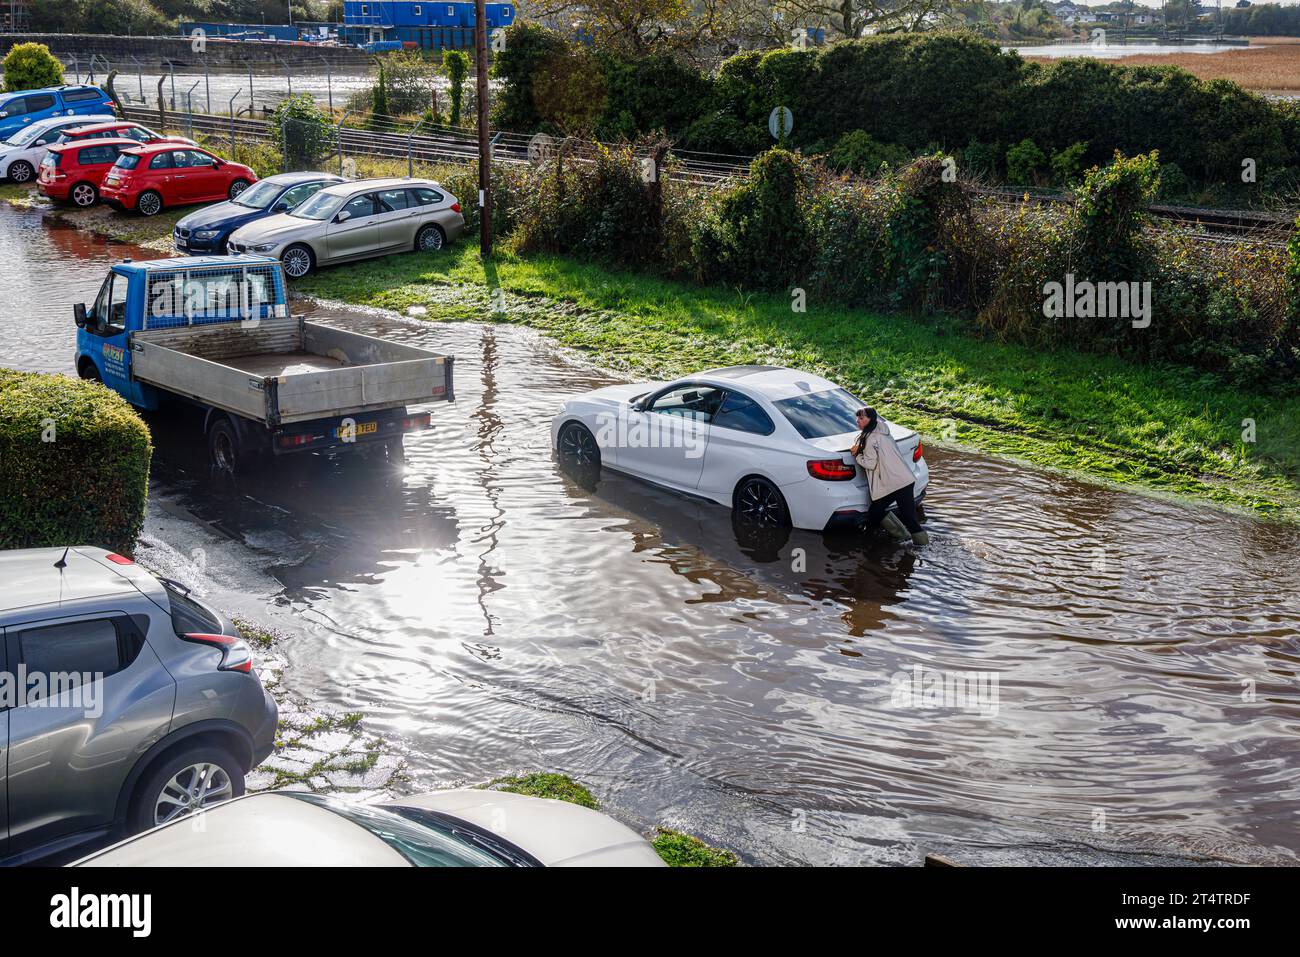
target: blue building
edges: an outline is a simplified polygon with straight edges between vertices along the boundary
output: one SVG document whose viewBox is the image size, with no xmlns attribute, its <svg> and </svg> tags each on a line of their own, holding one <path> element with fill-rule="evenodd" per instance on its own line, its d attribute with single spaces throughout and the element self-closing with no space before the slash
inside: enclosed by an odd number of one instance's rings
<svg viewBox="0 0 1300 957">
<path fill-rule="evenodd" d="M 420 0 L 344 0 L 343 24 L 339 29 L 339 40 L 359 45 L 369 44 L 400 45 L 404 48 L 437 49 L 468 48 L 474 46 L 475 5 L 467 2 L 424 2 Z M 511 3 L 486 3 L 485 8 L 489 32 L 514 23 L 515 9 Z"/>
</svg>

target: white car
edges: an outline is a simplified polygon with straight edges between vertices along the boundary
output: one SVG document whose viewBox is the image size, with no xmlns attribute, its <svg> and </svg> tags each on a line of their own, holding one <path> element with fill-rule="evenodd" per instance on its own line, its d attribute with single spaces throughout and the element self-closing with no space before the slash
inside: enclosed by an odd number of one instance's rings
<svg viewBox="0 0 1300 957">
<path fill-rule="evenodd" d="M 80 867 L 219 866 L 329 867 L 344 866 L 434 867 L 441 866 L 525 867 L 548 866 L 666 866 L 650 844 L 628 827 L 599 812 L 565 802 L 490 790 L 461 789 L 404 797 L 386 804 L 358 804 L 323 795 L 289 791 L 263 792 L 229 800 L 135 836 L 74 863 Z"/>
<path fill-rule="evenodd" d="M 116 121 L 116 117 L 109 115 L 77 115 L 73 116 L 56 116 L 36 121 L 18 129 L 7 139 L 0 143 L 0 177 L 18 184 L 28 183 L 32 181 L 50 145 L 54 144 L 61 132 L 68 128 Z"/>
<path fill-rule="evenodd" d="M 552 445 L 564 465 L 596 471 L 602 467 L 732 507 L 740 518 L 766 525 L 787 525 L 820 531 L 860 522 L 869 505 L 867 483 L 848 452 L 858 433 L 854 412 L 867 404 L 827 379 L 801 371 L 769 366 L 736 366 L 707 371 L 671 382 L 605 387 L 564 402 L 552 423 Z M 916 501 L 922 501 L 930 479 L 918 433 L 891 423 L 891 435 L 914 475 Z"/>
</svg>

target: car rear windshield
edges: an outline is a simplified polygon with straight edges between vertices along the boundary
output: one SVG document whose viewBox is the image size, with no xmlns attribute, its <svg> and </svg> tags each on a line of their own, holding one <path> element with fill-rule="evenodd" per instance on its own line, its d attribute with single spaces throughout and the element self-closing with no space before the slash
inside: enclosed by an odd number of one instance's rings
<svg viewBox="0 0 1300 957">
<path fill-rule="evenodd" d="M 448 831 L 438 829 L 427 823 L 416 823 L 382 809 L 344 803 L 324 795 L 296 792 L 283 792 L 285 796 L 311 803 L 340 815 L 380 839 L 416 867 L 502 867 L 508 865 L 495 857 L 461 840 Z"/>
<path fill-rule="evenodd" d="M 62 153 L 53 151 L 47 153 L 43 163 L 57 168 L 60 164 L 62 159 Z"/>
<path fill-rule="evenodd" d="M 864 405 L 851 394 L 841 389 L 833 389 L 777 401 L 774 404 L 804 439 L 813 439 L 857 431 L 855 412 Z"/>
<path fill-rule="evenodd" d="M 116 161 L 115 166 L 122 169 L 130 170 L 136 168 L 140 159 L 139 155 L 124 154 L 119 155 Z"/>
<path fill-rule="evenodd" d="M 196 633 L 221 633 L 222 629 L 221 623 L 212 612 L 190 597 L 185 589 L 176 583 L 168 580 L 162 581 L 169 598 L 173 628 L 178 636 Z"/>
</svg>

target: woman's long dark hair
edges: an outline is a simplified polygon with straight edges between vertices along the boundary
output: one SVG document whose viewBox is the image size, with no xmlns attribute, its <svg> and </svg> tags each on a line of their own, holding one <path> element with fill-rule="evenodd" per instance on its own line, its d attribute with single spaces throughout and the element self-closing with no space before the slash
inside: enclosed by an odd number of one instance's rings
<svg viewBox="0 0 1300 957">
<path fill-rule="evenodd" d="M 860 435 L 860 440 L 865 441 L 866 436 L 876 427 L 878 420 L 878 415 L 875 409 L 870 407 L 866 407 L 856 411 L 858 416 L 866 416 L 869 420 L 868 424 L 862 431 Z"/>
</svg>

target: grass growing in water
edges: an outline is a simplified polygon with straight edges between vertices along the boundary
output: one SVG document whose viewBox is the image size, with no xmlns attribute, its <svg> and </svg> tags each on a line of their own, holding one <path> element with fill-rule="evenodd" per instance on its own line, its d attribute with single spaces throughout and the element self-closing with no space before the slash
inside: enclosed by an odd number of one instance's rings
<svg viewBox="0 0 1300 957">
<path fill-rule="evenodd" d="M 729 851 L 712 847 L 695 837 L 667 828 L 659 827 L 652 844 L 658 854 L 671 867 L 734 867 L 738 865 L 738 857 Z"/>
</svg>

